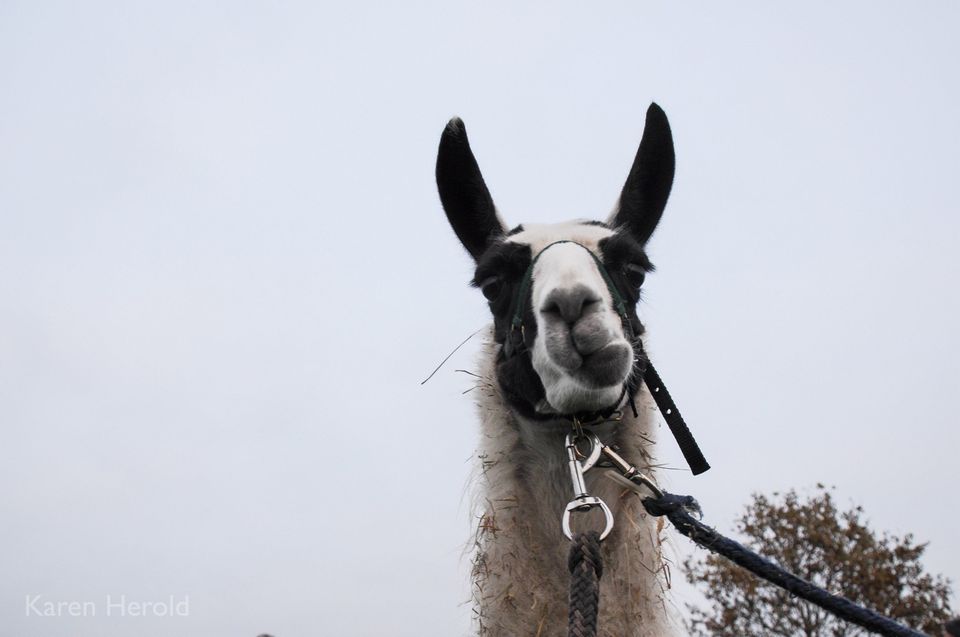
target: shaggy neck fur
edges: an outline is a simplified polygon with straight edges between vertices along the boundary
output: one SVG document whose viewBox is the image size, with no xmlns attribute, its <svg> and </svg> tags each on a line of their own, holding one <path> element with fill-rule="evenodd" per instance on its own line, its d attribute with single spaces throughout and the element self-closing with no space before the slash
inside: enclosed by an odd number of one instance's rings
<svg viewBox="0 0 960 637">
<path fill-rule="evenodd" d="M 494 358 L 499 347 L 490 339 L 481 358 L 482 391 L 478 403 L 481 419 L 480 464 L 476 505 L 478 520 L 473 565 L 473 594 L 476 620 L 480 636 L 518 636 L 559 637 L 567 634 L 569 572 L 566 566 L 569 544 L 560 529 L 560 515 L 572 496 L 563 443 L 568 426 L 525 421 L 507 407 L 494 376 Z M 663 559 L 664 522 L 645 513 L 638 494 L 607 478 L 602 468 L 593 468 L 586 476 L 589 493 L 603 498 L 615 515 L 615 528 L 602 544 L 605 569 L 601 581 L 598 635 L 606 637 L 665 637 L 679 633 L 666 595 L 669 584 L 669 564 Z M 636 394 L 638 418 L 625 413 L 620 423 L 607 423 L 593 430 L 606 442 L 616 444 L 626 459 L 649 474 L 657 408 L 645 387 Z"/>
</svg>

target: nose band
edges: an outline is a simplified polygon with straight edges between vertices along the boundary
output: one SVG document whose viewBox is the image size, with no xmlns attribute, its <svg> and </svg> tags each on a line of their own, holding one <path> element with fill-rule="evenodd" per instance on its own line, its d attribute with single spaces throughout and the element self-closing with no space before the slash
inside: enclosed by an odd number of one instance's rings
<svg viewBox="0 0 960 637">
<path fill-rule="evenodd" d="M 583 248 L 593 259 L 613 300 L 613 308 L 619 316 L 628 341 L 632 343 L 634 339 L 634 335 L 627 311 L 626 304 L 623 296 L 617 288 L 602 261 L 592 250 L 580 243 L 570 240 L 560 240 L 548 244 L 535 255 L 521 280 L 517 294 L 511 305 L 511 323 L 503 348 L 503 357 L 508 358 L 529 350 L 526 346 L 523 320 L 524 306 L 531 292 L 532 280 L 534 268 L 540 257 L 550 248 L 562 244 L 571 244 Z"/>
</svg>

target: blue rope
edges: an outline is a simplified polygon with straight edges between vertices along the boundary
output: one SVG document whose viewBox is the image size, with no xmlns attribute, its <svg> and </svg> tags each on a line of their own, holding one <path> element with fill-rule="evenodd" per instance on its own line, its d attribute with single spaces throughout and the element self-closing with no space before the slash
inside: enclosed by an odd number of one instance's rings
<svg viewBox="0 0 960 637">
<path fill-rule="evenodd" d="M 923 633 L 916 631 L 855 603 L 847 598 L 833 594 L 783 569 L 771 561 L 758 555 L 737 542 L 722 535 L 693 517 L 690 512 L 700 513 L 699 505 L 693 497 L 663 493 L 660 497 L 643 499 L 644 508 L 653 516 L 666 516 L 680 532 L 699 545 L 730 560 L 760 577 L 799 597 L 816 605 L 847 621 L 860 626 L 874 633 L 891 637 L 928 637 Z"/>
</svg>

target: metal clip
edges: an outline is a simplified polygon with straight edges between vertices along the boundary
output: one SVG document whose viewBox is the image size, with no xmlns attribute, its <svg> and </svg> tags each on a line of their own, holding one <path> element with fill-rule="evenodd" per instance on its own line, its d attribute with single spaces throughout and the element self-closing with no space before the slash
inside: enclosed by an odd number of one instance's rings
<svg viewBox="0 0 960 637">
<path fill-rule="evenodd" d="M 570 526 L 570 519 L 572 511 L 585 512 L 598 507 L 603 511 L 605 518 L 605 527 L 600 536 L 600 540 L 605 539 L 612 530 L 614 523 L 612 512 L 606 504 L 600 498 L 588 495 L 584 478 L 584 472 L 594 466 L 600 455 L 603 446 L 596 434 L 591 433 L 578 436 L 567 434 L 565 441 L 565 445 L 568 457 L 568 462 L 574 495 L 574 499 L 570 501 L 566 507 L 562 516 L 562 529 L 567 538 L 572 540 L 573 536 Z M 579 458 L 581 454 L 576 445 L 578 440 L 588 440 L 591 446 L 582 463 Z"/>
<path fill-rule="evenodd" d="M 630 464 L 612 448 L 606 445 L 601 445 L 601 452 L 619 469 L 623 476 L 635 484 L 642 484 L 652 491 L 657 498 L 662 497 L 663 492 L 651 478 L 641 472 L 634 466 Z"/>
</svg>

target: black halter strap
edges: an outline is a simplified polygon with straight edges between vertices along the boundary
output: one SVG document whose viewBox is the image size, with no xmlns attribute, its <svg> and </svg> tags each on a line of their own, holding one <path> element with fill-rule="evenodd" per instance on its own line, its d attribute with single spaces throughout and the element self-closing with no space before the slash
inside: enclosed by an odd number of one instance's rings
<svg viewBox="0 0 960 637">
<path fill-rule="evenodd" d="M 594 252 L 582 244 L 569 240 L 560 240 L 548 244 L 535 255 L 522 278 L 517 294 L 511 305 L 511 322 L 503 347 L 503 355 L 505 359 L 529 351 L 526 347 L 523 320 L 525 305 L 532 285 L 533 271 L 538 260 L 547 249 L 556 245 L 567 243 L 581 247 L 592 257 L 613 299 L 613 306 L 621 320 L 625 336 L 634 348 L 639 350 L 632 373 L 628 379 L 617 405 L 597 413 L 602 418 L 606 418 L 616 411 L 625 396 L 635 415 L 634 395 L 639 387 L 640 379 L 645 382 L 659 409 L 679 445 L 685 459 L 695 476 L 710 468 L 689 429 L 657 372 L 643 351 L 641 340 L 636 336 L 628 313 L 626 301 L 601 260 Z"/>
<path fill-rule="evenodd" d="M 682 416 L 655 368 L 648 360 L 643 375 L 643 379 L 679 446 L 681 451 L 693 474 L 698 475 L 707 471 L 710 467 Z"/>
</svg>

